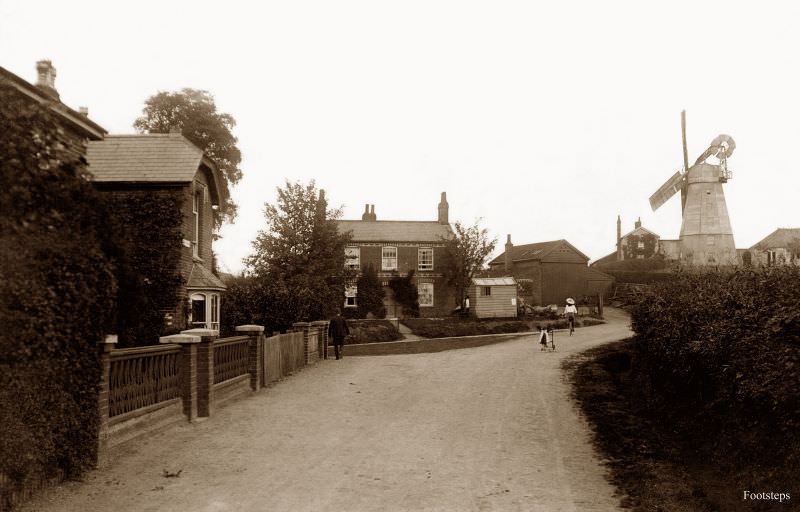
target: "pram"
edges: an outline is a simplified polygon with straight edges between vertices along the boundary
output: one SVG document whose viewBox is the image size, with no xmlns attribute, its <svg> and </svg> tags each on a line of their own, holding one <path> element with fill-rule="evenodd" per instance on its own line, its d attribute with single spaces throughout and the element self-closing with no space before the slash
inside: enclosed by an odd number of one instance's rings
<svg viewBox="0 0 800 512">
<path fill-rule="evenodd" d="M 554 338 L 555 331 L 551 328 L 544 329 L 540 331 L 539 340 L 541 347 L 541 351 L 556 351 L 556 347 L 555 343 Z"/>
</svg>

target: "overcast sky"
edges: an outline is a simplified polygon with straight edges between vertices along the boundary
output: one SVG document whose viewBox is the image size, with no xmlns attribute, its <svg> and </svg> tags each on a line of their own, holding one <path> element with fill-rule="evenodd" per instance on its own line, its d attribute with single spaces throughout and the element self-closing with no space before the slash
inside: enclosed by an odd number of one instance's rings
<svg viewBox="0 0 800 512">
<path fill-rule="evenodd" d="M 236 223 L 224 227 L 215 249 L 225 270 L 238 272 L 257 230 L 264 228 L 263 207 L 286 180 L 315 180 L 335 205 L 344 205 L 345 218 L 359 218 L 365 203 L 375 204 L 378 219 L 435 221 L 440 191 L 447 191 L 451 221 L 482 222 L 503 246 L 507 232 L 517 244 L 565 238 L 594 260 L 614 250 L 617 213 L 622 215 L 624 233 L 640 215 L 644 226 L 666 238 L 677 238 L 680 228 L 680 202 L 676 197 L 653 213 L 647 198 L 682 165 L 680 110 L 687 109 L 689 155 L 692 162 L 720 132 L 731 135 L 738 145 L 728 164 L 735 176 L 724 188 L 737 247 L 748 247 L 779 227 L 800 227 L 800 178 L 795 151 L 800 141 L 800 74 L 798 70 L 800 2 L 583 2 L 291 1 L 275 2 L 145 1 L 129 2 L 0 0 L 0 65 L 34 83 L 36 60 L 51 59 L 57 70 L 56 86 L 67 106 L 88 106 L 91 118 L 112 133 L 130 133 L 145 99 L 158 91 L 191 87 L 211 91 L 220 110 L 235 116 L 244 178 L 231 192 L 240 209 Z"/>
</svg>

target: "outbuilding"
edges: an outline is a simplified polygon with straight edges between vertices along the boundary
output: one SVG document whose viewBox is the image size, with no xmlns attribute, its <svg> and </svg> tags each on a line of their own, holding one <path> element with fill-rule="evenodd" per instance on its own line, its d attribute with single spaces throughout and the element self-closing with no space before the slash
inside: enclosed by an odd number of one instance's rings
<svg viewBox="0 0 800 512">
<path fill-rule="evenodd" d="M 508 318 L 517 316 L 517 283 L 513 277 L 493 277 L 491 278 L 473 278 L 468 293 L 472 313 L 478 318 Z"/>
</svg>

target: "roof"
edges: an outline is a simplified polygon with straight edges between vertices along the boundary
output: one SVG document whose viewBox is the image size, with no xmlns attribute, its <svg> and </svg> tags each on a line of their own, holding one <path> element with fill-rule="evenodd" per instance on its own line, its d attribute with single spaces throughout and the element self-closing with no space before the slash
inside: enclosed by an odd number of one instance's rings
<svg viewBox="0 0 800 512">
<path fill-rule="evenodd" d="M 228 287 L 208 269 L 202 265 L 195 263 L 193 263 L 186 286 L 187 289 L 209 289 L 224 290 Z"/>
<path fill-rule="evenodd" d="M 616 262 L 618 254 L 616 250 L 613 252 L 596 260 L 596 261 L 592 262 L 590 266 L 603 265 L 609 263 Z"/>
<path fill-rule="evenodd" d="M 218 204 L 222 202 L 220 196 L 225 195 L 225 189 L 220 179 L 218 169 L 211 159 L 206 156 L 203 151 L 179 133 L 161 134 L 108 135 L 103 141 L 90 141 L 87 151 L 87 161 L 95 182 L 156 183 L 187 183 L 192 181 L 201 165 L 206 167 L 211 175 L 212 200 Z"/>
<path fill-rule="evenodd" d="M 610 281 L 608 282 L 614 281 L 614 277 L 610 275 L 600 271 L 590 266 L 587 270 L 587 280 L 590 281 Z"/>
<path fill-rule="evenodd" d="M 449 224 L 441 224 L 436 221 L 374 221 L 352 220 L 337 220 L 337 227 L 341 233 L 352 232 L 352 242 L 364 241 L 379 242 L 440 242 L 453 236 Z"/>
<path fill-rule="evenodd" d="M 621 238 L 625 238 L 632 235 L 637 234 L 647 234 L 657 237 L 655 238 L 659 238 L 661 237 L 657 234 L 641 226 L 621 236 Z"/>
<path fill-rule="evenodd" d="M 43 91 L 38 87 L 28 82 L 15 74 L 0 66 L 0 82 L 5 82 L 10 84 L 18 90 L 28 96 L 49 107 L 52 111 L 90 139 L 100 139 L 107 133 L 105 129 L 91 120 L 87 116 L 72 109 Z"/>
<path fill-rule="evenodd" d="M 513 277 L 499 277 L 497 278 L 473 278 L 472 283 L 479 286 L 494 286 L 511 285 L 516 286 L 516 282 Z"/>
<path fill-rule="evenodd" d="M 761 250 L 777 248 L 788 248 L 791 243 L 796 239 L 800 240 L 800 228 L 779 228 L 769 235 L 751 247 L 751 249 L 756 249 Z"/>
<path fill-rule="evenodd" d="M 531 260 L 541 260 L 553 250 L 563 244 L 567 244 L 570 247 L 578 254 L 588 261 L 588 257 L 563 238 L 558 240 L 513 246 L 512 251 L 512 261 Z M 505 251 L 489 262 L 489 265 L 503 264 L 505 259 Z"/>
</svg>

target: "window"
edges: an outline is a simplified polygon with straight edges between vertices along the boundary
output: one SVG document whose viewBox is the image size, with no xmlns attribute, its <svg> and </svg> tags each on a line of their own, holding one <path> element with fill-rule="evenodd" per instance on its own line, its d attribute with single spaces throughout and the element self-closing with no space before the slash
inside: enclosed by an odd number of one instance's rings
<svg viewBox="0 0 800 512">
<path fill-rule="evenodd" d="M 191 295 L 191 308 L 190 323 L 193 328 L 206 328 L 206 296 L 200 293 Z"/>
<path fill-rule="evenodd" d="M 434 304 L 434 287 L 433 283 L 418 283 L 418 299 L 420 307 L 432 307 Z"/>
<path fill-rule="evenodd" d="M 199 248 L 201 240 L 202 216 L 202 212 L 204 193 L 203 187 L 195 183 L 195 191 L 193 195 L 192 209 L 193 211 L 193 239 L 192 243 L 193 251 L 193 255 L 195 258 L 199 258 Z"/>
<path fill-rule="evenodd" d="M 433 248 L 420 248 L 418 251 L 418 271 L 433 271 Z"/>
<path fill-rule="evenodd" d="M 356 270 L 360 269 L 360 247 L 345 247 L 345 267 Z"/>
<path fill-rule="evenodd" d="M 397 248 L 388 246 L 382 248 L 382 270 L 397 270 Z"/>
<path fill-rule="evenodd" d="M 357 296 L 357 288 L 354 284 L 346 287 L 345 292 L 345 307 L 357 307 L 357 302 L 356 300 Z"/>
<path fill-rule="evenodd" d="M 715 237 L 713 236 L 708 236 L 707 241 L 707 245 L 710 246 L 714 246 L 715 244 Z"/>
<path fill-rule="evenodd" d="M 491 296 L 491 286 L 483 286 L 482 289 L 481 295 L 484 296 Z"/>
<path fill-rule="evenodd" d="M 211 329 L 219 329 L 219 296 L 216 294 L 211 294 L 211 309 L 210 313 L 211 319 Z"/>
<path fill-rule="evenodd" d="M 644 249 L 645 247 L 644 241 L 639 241 L 637 244 L 638 249 Z"/>
</svg>

